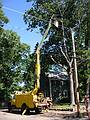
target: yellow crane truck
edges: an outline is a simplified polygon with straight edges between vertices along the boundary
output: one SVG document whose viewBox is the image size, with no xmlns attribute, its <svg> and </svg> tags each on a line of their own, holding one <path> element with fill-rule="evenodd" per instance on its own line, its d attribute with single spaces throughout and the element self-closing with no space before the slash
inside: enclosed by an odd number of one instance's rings
<svg viewBox="0 0 90 120">
<path fill-rule="evenodd" d="M 44 103 L 43 105 L 44 96 L 43 98 L 43 93 L 41 92 L 36 88 L 35 89 L 29 92 L 23 93 L 19 93 L 15 94 L 15 95 L 14 99 L 11 100 L 8 105 L 8 109 L 10 112 L 14 109 L 21 109 L 21 113 L 24 114 L 24 112 L 32 110 L 35 110 L 36 114 L 37 113 L 41 112 L 43 107 L 48 105 L 46 104 L 48 103 Z"/>
<path fill-rule="evenodd" d="M 36 64 L 36 74 L 37 82 L 34 89 L 28 92 L 17 93 L 15 94 L 13 99 L 10 101 L 9 100 L 8 106 L 8 110 L 11 111 L 14 109 L 21 109 L 21 113 L 24 114 L 26 111 L 35 110 L 36 114 L 37 113 L 41 112 L 44 107 L 48 107 L 49 103 L 49 100 L 45 99 L 43 93 L 40 89 L 40 58 L 39 60 L 40 54 L 39 49 L 37 49 L 36 54 L 37 58 L 36 61 L 37 59 Z"/>
<path fill-rule="evenodd" d="M 51 26 L 51 19 L 50 19 L 48 27 L 38 47 L 36 51 L 36 58 L 37 56 L 36 61 L 37 59 L 36 64 L 36 69 L 35 67 L 36 74 L 36 78 L 37 82 L 34 89 L 28 92 L 23 93 L 15 94 L 15 96 L 10 102 L 9 100 L 8 106 L 8 110 L 11 111 L 14 109 L 21 109 L 21 113 L 24 114 L 26 111 L 31 110 L 35 110 L 36 113 L 38 113 L 42 111 L 42 108 L 47 107 L 48 107 L 50 102 L 51 102 L 49 98 L 49 100 L 45 99 L 43 93 L 40 89 L 40 48 L 47 35 L 49 30 Z"/>
</svg>

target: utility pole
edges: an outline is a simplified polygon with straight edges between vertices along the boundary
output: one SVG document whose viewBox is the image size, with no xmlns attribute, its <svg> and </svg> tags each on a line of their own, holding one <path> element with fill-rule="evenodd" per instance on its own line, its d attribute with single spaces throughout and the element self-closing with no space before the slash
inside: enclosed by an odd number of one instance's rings
<svg viewBox="0 0 90 120">
<path fill-rule="evenodd" d="M 76 98 L 77 112 L 77 116 L 81 115 L 80 114 L 80 110 L 79 99 L 79 87 L 78 80 L 77 67 L 76 54 L 75 46 L 74 33 L 73 29 L 71 29 L 72 40 L 73 50 L 74 63 L 75 77 L 75 86 Z"/>
</svg>

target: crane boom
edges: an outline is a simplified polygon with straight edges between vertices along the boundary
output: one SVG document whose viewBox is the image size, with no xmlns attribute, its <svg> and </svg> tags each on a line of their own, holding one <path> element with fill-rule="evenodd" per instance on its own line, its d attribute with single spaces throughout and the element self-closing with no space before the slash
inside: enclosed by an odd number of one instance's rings
<svg viewBox="0 0 90 120">
<path fill-rule="evenodd" d="M 36 52 L 36 78 L 37 82 L 36 85 L 37 83 L 37 88 L 41 89 L 40 88 L 40 49 L 38 48 Z"/>
<path fill-rule="evenodd" d="M 52 15 L 51 19 L 50 19 L 48 27 L 45 32 L 43 37 L 42 38 L 40 43 L 38 47 L 37 46 L 36 55 L 36 67 L 35 71 L 36 75 L 36 82 L 37 80 L 36 84 L 36 88 L 40 89 L 40 49 L 49 31 L 51 27 L 51 25 L 52 19 L 54 15 Z"/>
</svg>

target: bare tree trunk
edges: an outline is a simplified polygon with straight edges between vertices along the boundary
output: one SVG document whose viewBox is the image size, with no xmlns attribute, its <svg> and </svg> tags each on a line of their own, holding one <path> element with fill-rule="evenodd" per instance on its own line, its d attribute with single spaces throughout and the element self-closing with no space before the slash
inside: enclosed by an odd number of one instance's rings
<svg viewBox="0 0 90 120">
<path fill-rule="evenodd" d="M 90 78 L 88 78 L 87 81 L 87 87 L 86 94 L 90 96 Z"/>
<path fill-rule="evenodd" d="M 70 82 L 70 91 L 71 101 L 71 105 L 75 105 L 75 100 L 74 91 L 74 87 L 73 76 L 72 67 L 73 59 L 70 61 L 68 61 L 68 59 L 63 51 L 61 47 L 60 48 L 62 53 L 65 58 L 66 59 L 69 66 L 70 72 L 69 70 Z M 52 61 L 64 68 L 64 70 L 68 71 L 63 67 L 65 66 L 61 66 L 63 65 L 57 63 L 53 57 L 51 55 L 51 59 L 54 60 Z"/>
<path fill-rule="evenodd" d="M 74 90 L 74 86 L 73 77 L 72 66 L 70 64 L 70 74 L 69 72 L 70 78 L 70 87 L 71 99 L 71 104 L 74 105 L 75 105 L 75 101 Z"/>
<path fill-rule="evenodd" d="M 72 67 L 73 59 L 70 60 L 67 50 L 66 41 L 64 28 L 63 19 L 62 17 L 62 25 L 63 35 L 63 39 L 65 52 L 64 53 L 61 47 L 61 51 L 67 62 L 70 68 L 70 72 L 69 70 L 70 74 L 69 72 L 70 76 L 70 91 L 71 95 L 70 93 L 71 97 L 71 105 L 75 105 L 75 100 L 74 91 L 74 87 L 73 78 Z"/>
<path fill-rule="evenodd" d="M 74 62 L 75 76 L 75 88 L 76 98 L 77 112 L 77 116 L 79 116 L 80 111 L 79 98 L 79 87 L 78 76 L 77 67 L 76 54 L 75 46 L 74 33 L 73 29 L 71 29 L 72 40 L 73 50 Z"/>
<path fill-rule="evenodd" d="M 61 51 L 67 62 L 70 68 L 69 74 L 70 76 L 70 91 L 71 95 L 70 93 L 71 99 L 71 104 L 74 105 L 75 105 L 75 101 L 74 90 L 74 85 L 73 80 L 72 67 L 73 59 L 70 60 L 72 61 L 68 60 L 68 58 L 64 52 L 63 53 L 62 47 L 60 47 Z"/>
</svg>

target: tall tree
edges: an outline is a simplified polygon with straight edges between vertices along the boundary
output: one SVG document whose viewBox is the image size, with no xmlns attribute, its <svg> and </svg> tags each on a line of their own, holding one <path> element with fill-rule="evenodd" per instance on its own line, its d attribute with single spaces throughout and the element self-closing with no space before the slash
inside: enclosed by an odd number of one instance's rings
<svg viewBox="0 0 90 120">
<path fill-rule="evenodd" d="M 67 65 L 67 58 L 69 59 L 69 63 L 71 61 L 73 56 L 72 45 L 71 37 L 70 28 L 73 28 L 75 32 L 75 41 L 76 49 L 79 49 L 77 50 L 84 48 L 83 45 L 84 43 L 85 45 L 85 39 L 83 39 L 83 35 L 85 38 L 86 21 L 87 14 L 86 16 L 87 1 L 89 0 L 85 1 L 85 0 L 82 2 L 82 0 L 78 1 L 79 0 L 67 0 L 69 1 L 61 0 L 28 0 L 28 2 L 34 1 L 33 2 L 33 7 L 27 11 L 25 12 L 24 19 L 25 23 L 28 24 L 28 29 L 33 29 L 39 27 L 42 35 L 43 35 L 44 32 L 48 25 L 48 22 L 51 16 L 54 15 L 53 19 L 52 20 L 52 24 L 54 20 L 58 20 L 60 25 L 58 29 L 55 28 L 53 24 L 49 32 L 49 42 L 47 42 L 46 41 L 44 50 L 46 50 L 46 52 L 51 51 L 49 52 L 54 53 L 54 58 L 55 58 L 60 61 L 60 62 L 63 66 L 63 62 L 69 69 L 69 65 Z M 80 58 L 81 55 L 79 51 L 77 51 L 77 52 Z M 60 55 L 58 54 L 56 58 L 55 52 L 60 53 Z M 65 58 L 62 57 L 63 54 Z M 58 51 L 57 49 L 58 47 Z M 61 60 L 60 58 L 61 56 Z M 81 83 L 81 80 L 80 81 Z M 73 92 L 74 94 L 74 91 Z"/>
<path fill-rule="evenodd" d="M 0 93 L 3 94 L 1 97 L 4 97 L 4 95 L 8 95 L 5 97 L 7 98 L 9 93 L 14 90 L 17 89 L 18 83 L 22 81 L 23 81 L 23 71 L 25 71 L 25 66 L 26 66 L 24 62 L 27 58 L 30 53 L 30 48 L 29 46 L 25 44 L 21 44 L 20 39 L 20 38 L 16 33 L 9 30 L 4 30 L 0 36 L 0 77 L 1 75 L 0 80 Z M 5 92 L 7 93 L 4 93 Z"/>
</svg>

